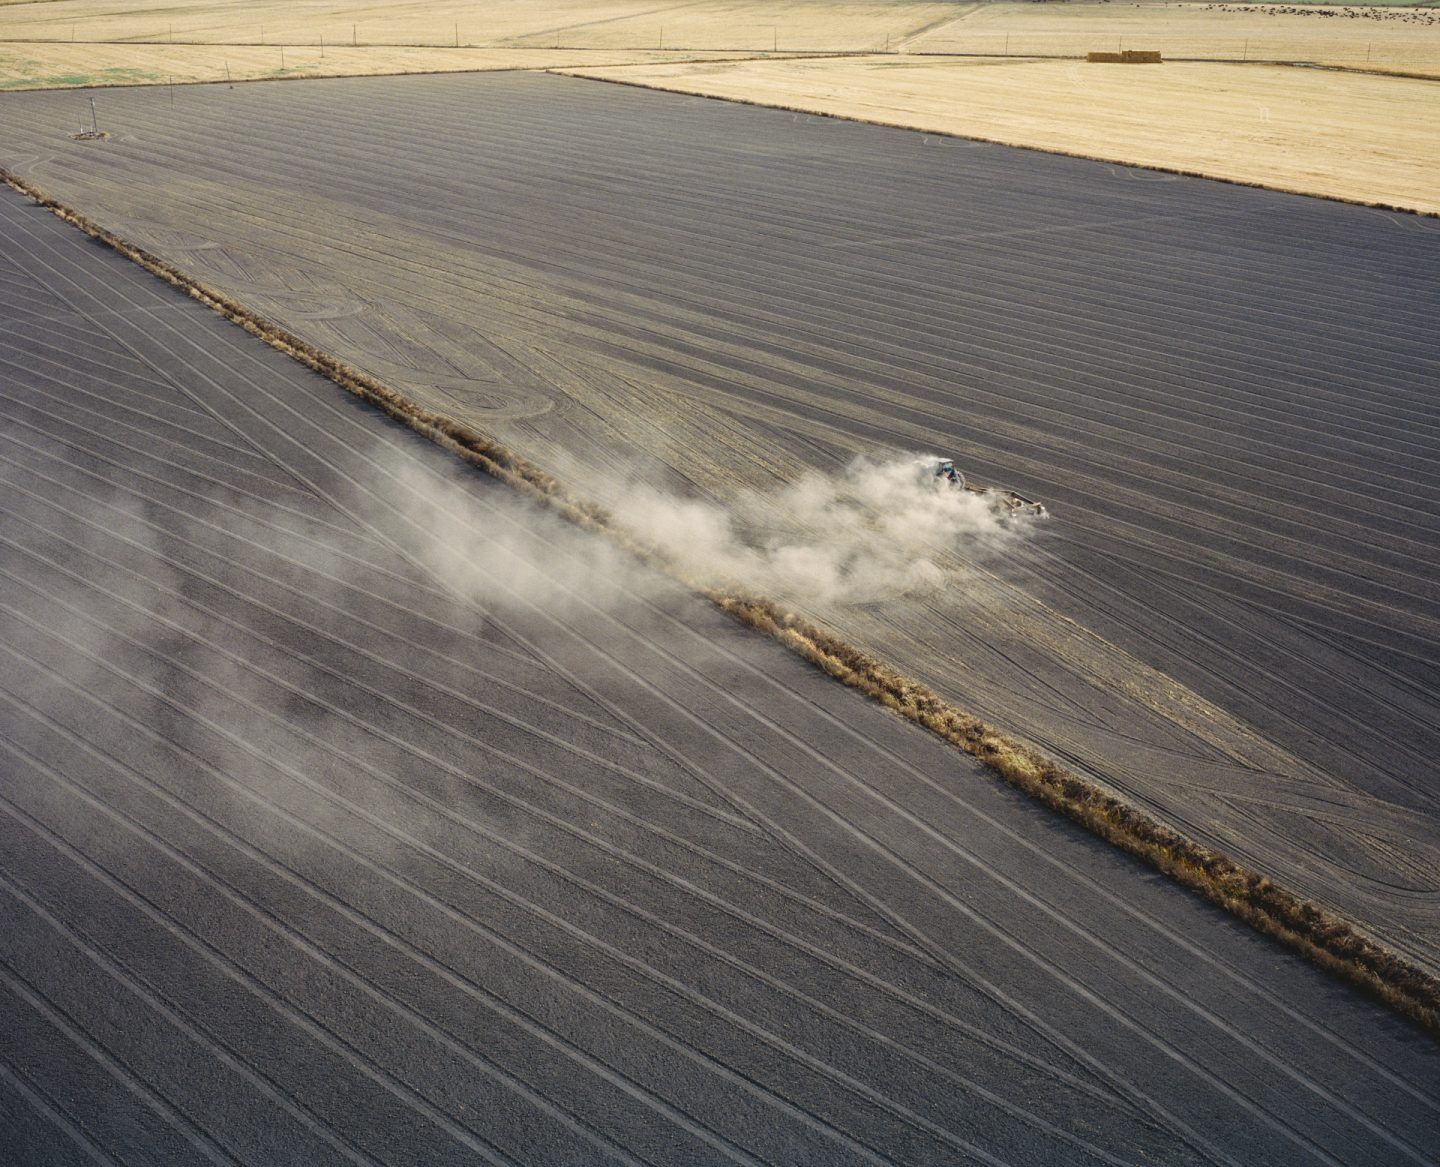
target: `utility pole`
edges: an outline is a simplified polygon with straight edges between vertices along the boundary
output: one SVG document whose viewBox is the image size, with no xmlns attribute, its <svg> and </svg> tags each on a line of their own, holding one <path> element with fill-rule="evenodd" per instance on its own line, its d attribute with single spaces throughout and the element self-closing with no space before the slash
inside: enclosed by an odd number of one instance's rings
<svg viewBox="0 0 1440 1167">
<path fill-rule="evenodd" d="M 660 26 L 659 43 L 659 49 L 663 52 L 663 37 L 664 29 L 663 24 Z"/>
<path fill-rule="evenodd" d="M 284 71 L 286 67 L 285 58 L 285 52 L 283 44 L 280 49 L 282 71 Z"/>
<path fill-rule="evenodd" d="M 455 28 L 455 47 L 459 47 L 460 43 L 458 29 L 458 23 L 456 23 Z"/>
<path fill-rule="evenodd" d="M 228 58 L 225 61 L 225 69 L 227 80 L 227 86 L 233 90 L 233 83 L 230 70 L 228 64 Z"/>
<path fill-rule="evenodd" d="M 357 31 L 358 25 L 352 23 L 352 47 L 358 46 L 358 36 Z"/>
</svg>

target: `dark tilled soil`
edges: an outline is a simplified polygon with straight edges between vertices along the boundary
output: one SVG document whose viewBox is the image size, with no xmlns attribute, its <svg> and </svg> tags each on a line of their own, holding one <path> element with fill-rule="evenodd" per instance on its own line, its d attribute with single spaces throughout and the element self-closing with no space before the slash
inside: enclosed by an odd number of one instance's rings
<svg viewBox="0 0 1440 1167">
<path fill-rule="evenodd" d="M 1284 1162 L 1425 1163 L 1440 1140 L 1435 1044 L 1384 1011 L 985 778 L 971 762 L 486 480 L 17 196 L 0 200 L 0 897 L 0 1163 L 374 1164 Z"/>
<path fill-rule="evenodd" d="M 815 615 L 973 711 L 1102 779 L 1165 820 L 1337 909 L 1432 969 L 1440 969 L 1437 674 L 1440 651 L 1440 421 L 1436 401 L 1440 231 L 1428 220 L 1041 154 L 564 78 L 518 75 L 273 84 L 100 94 L 106 144 L 69 141 L 82 98 L 58 93 L 7 97 L 0 160 L 100 222 L 428 405 L 489 430 L 602 501 L 624 490 L 627 466 L 711 495 L 775 485 L 808 467 L 837 468 L 858 452 L 927 451 L 954 454 L 971 475 L 1045 499 L 1055 515 L 1027 553 L 999 563 L 952 561 L 954 584 L 942 593 Z"/>
</svg>

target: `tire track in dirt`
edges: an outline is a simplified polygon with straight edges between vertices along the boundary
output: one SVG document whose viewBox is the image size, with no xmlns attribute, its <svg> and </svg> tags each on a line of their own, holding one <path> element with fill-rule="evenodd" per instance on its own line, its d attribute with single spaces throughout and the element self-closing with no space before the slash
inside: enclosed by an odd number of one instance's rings
<svg viewBox="0 0 1440 1167">
<path fill-rule="evenodd" d="M 1318 1147 L 1312 1147 L 1312 1151 L 1318 1151 Z"/>
<path fill-rule="evenodd" d="M 167 373 L 177 399 L 197 402 L 275 463 L 274 476 L 317 500 L 271 526 L 233 523 L 203 502 L 225 498 L 230 472 L 178 448 L 144 454 L 144 429 L 55 442 L 35 427 L 6 435 L 5 571 L 26 619 L 5 616 L 5 750 L 44 745 L 7 803 L 8 837 L 39 840 L 8 851 L 0 873 L 102 952 L 123 942 L 122 920 L 170 937 L 147 956 L 147 991 L 177 1010 L 166 962 L 199 959 L 226 972 L 291 1028 L 397 1104 L 352 1117 L 346 1137 L 379 1162 L 396 1157 L 386 1123 L 416 1131 L 414 1146 L 464 1138 L 502 1162 L 515 1144 L 510 1103 L 476 1111 L 482 1085 L 453 1074 L 444 1086 L 407 1051 L 438 1041 L 442 1065 L 478 1067 L 497 1044 L 458 1003 L 501 984 L 463 938 L 487 936 L 500 953 L 542 943 L 516 910 L 548 910 L 576 948 L 543 947 L 567 992 L 593 993 L 594 1008 L 560 1010 L 530 994 L 513 1008 L 538 1009 L 649 1098 L 675 1098 L 660 1125 L 713 1133 L 701 1157 L 777 1158 L 755 1135 L 754 1115 L 786 1113 L 796 1139 L 783 1161 L 933 1161 L 940 1148 L 983 1161 L 1237 1159 L 1237 1145 L 1188 1146 L 1176 1133 L 1218 1109 L 1248 1147 L 1326 1147 L 1337 1162 L 1366 1161 L 1365 1141 L 1424 1148 L 1435 1117 L 1393 1084 L 1424 1079 L 1389 1020 L 1358 1001 L 1316 1009 L 1314 972 L 1264 948 L 1164 885 L 1101 894 L 1128 865 L 985 784 L 970 786 L 968 763 L 686 600 L 646 592 L 633 612 L 604 612 L 582 593 L 551 613 L 501 578 L 477 607 L 428 591 L 414 557 L 424 535 L 400 495 L 449 478 L 442 457 L 183 300 L 93 253 L 81 264 L 64 227 L 39 218 L 18 229 L 0 216 L 9 262 L 43 262 L 50 290 L 91 304 L 87 282 L 104 277 L 91 326 Z M 511 835 L 455 779 L 487 777 L 465 755 L 392 754 L 392 743 L 462 740 L 468 708 L 509 705 L 477 689 L 485 678 L 428 655 L 396 656 L 419 623 L 376 603 L 363 616 L 395 637 L 393 650 L 341 632 L 333 596 L 301 602 L 306 577 L 279 571 L 281 559 L 334 539 L 359 549 L 358 581 L 377 595 L 415 586 L 430 620 L 467 610 L 556 685 L 599 697 L 631 731 L 594 738 L 678 758 L 727 797 L 753 798 L 779 783 L 796 789 L 759 817 L 829 865 L 859 854 L 856 829 L 895 852 L 894 876 L 868 858 L 839 883 L 821 879 L 767 933 L 737 884 L 684 892 L 689 852 L 666 843 L 645 853 L 654 875 L 603 875 L 607 864 Z M 475 480 L 443 501 L 494 575 L 531 556 L 557 567 L 561 593 L 579 591 L 557 528 L 519 517 L 497 487 Z M 619 1154 L 651 1159 L 627 1117 L 596 1125 L 598 1096 L 557 1090 L 554 1079 L 528 1086 L 542 1127 L 595 1133 Z M 965 979 L 844 918 L 867 902 L 899 904 L 923 936 L 974 965 Z M 372 727 L 363 715 L 393 684 L 368 667 L 337 676 L 340 649 L 466 699 L 394 711 Z M 217 584 L 240 600 L 259 586 L 252 559 L 264 597 L 294 630 L 284 642 L 220 635 Z M 606 856 L 626 855 L 655 832 L 587 818 L 585 797 L 564 795 L 573 750 L 544 755 L 573 820 Z M 1202 1031 L 1214 1048 L 1196 1074 L 1156 1069 L 1138 1095 L 1114 1071 L 1166 1046 L 1189 1048 Z M 658 1061 L 606 1032 L 599 1019 L 613 1008 L 652 1013 Z M 83 885 L 16 863 L 21 855 L 48 870 L 61 861 L 121 898 L 103 936 Z M 280 1086 L 328 1128 L 350 1112 L 295 1072 Z M 1241 992 L 1193 976 L 1184 944 L 1223 955 Z M 1337 1042 L 1295 1040 L 1285 1011 L 1325 1016 Z M 79 421 L 87 403 L 47 384 L 37 404 Z M 146 524 L 118 529 L 105 494 L 144 503 Z M 284 939 L 273 950 L 216 929 L 243 919 Z M 199 992 L 179 1012 L 208 1035 L 223 1024 Z M 770 835 L 738 831 L 758 869 L 782 854 Z M 374 1045 L 373 1010 L 399 1006 L 393 1048 Z M 249 820 L 218 795 L 250 787 L 267 817 Z M 137 337 L 124 299 L 168 304 Z M 1053 854 L 1053 887 L 1034 887 L 1035 849 Z M 931 1064 L 983 1066 L 997 1078 L 934 1075 Z M 724 1091 L 681 1092 L 702 1064 Z M 959 894 L 972 914 L 952 919 L 932 906 Z M 394 814 L 374 793 L 384 785 L 414 809 Z M 808 797 L 828 804 L 834 830 L 802 807 Z M 1060 970 L 1062 994 L 1021 970 Z M 529 803 L 544 778 L 510 776 Z M 1004 984 L 999 1004 L 964 983 Z M 1036 926 L 1063 902 L 1066 928 Z M 1087 1107 L 1111 1119 L 1081 1133 Z M 498 898 L 480 899 L 476 877 L 493 881 Z M 255 783 L 288 766 L 283 785 Z M 52 825 L 15 806 L 27 799 Z"/>
</svg>

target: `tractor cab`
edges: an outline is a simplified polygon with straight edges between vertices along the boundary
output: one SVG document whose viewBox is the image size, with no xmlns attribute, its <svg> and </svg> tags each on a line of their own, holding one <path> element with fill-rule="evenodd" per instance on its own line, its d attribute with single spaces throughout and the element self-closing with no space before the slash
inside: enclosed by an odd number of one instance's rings
<svg viewBox="0 0 1440 1167">
<path fill-rule="evenodd" d="M 968 482 L 963 472 L 956 468 L 953 459 L 931 457 L 917 460 L 916 467 L 920 481 L 927 482 L 939 479 L 951 487 L 988 497 L 1002 506 L 1010 513 L 1043 517 L 1048 513 L 1043 505 L 1011 490 L 976 484 Z"/>
<path fill-rule="evenodd" d="M 963 474 L 957 470 L 953 461 L 949 459 L 941 459 L 934 464 L 933 475 L 948 482 L 951 486 L 964 487 L 966 483 Z"/>
</svg>

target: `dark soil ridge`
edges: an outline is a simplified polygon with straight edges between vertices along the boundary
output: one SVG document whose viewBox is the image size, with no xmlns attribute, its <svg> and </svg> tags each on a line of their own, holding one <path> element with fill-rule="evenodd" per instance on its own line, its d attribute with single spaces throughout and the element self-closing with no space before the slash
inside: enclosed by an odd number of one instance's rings
<svg viewBox="0 0 1440 1167">
<path fill-rule="evenodd" d="M 648 565 L 662 570 L 736 619 L 769 636 L 833 678 L 861 692 L 983 762 L 996 776 L 1374 998 L 1440 1039 L 1440 980 L 1365 934 L 1337 914 L 1180 833 L 1025 744 L 960 709 L 925 686 L 773 601 L 737 589 L 715 588 L 684 576 L 662 553 L 635 540 L 598 505 L 572 497 L 558 480 L 481 432 L 418 405 L 383 383 L 319 350 L 149 252 L 122 239 L 1 167 L 0 180 L 214 311 L 481 470 L 544 505 L 569 522 L 613 539 Z"/>
</svg>

